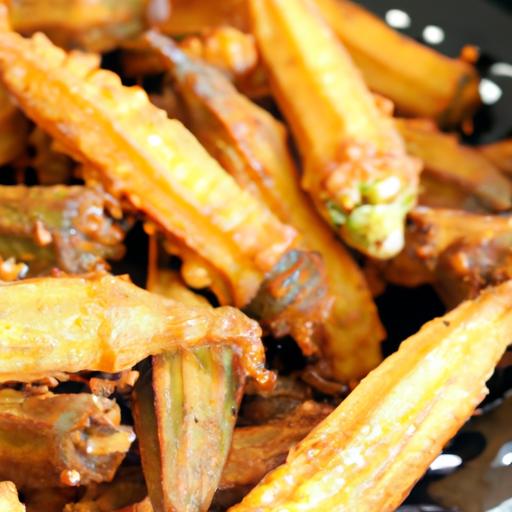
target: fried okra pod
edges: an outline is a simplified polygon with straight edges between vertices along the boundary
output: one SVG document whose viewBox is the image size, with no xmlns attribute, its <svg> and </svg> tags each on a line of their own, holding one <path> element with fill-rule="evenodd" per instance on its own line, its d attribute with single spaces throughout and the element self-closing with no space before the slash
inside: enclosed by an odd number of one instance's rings
<svg viewBox="0 0 512 512">
<path fill-rule="evenodd" d="M 72 373 L 87 370 L 93 370 L 111 373 L 129 369 L 149 355 L 155 355 L 178 346 L 189 347 L 200 345 L 218 344 L 231 346 L 240 355 L 241 367 L 263 385 L 272 385 L 273 375 L 264 369 L 264 351 L 260 339 L 261 330 L 257 324 L 235 308 L 225 307 L 214 309 L 187 306 L 141 289 L 124 279 L 106 274 L 94 274 L 89 276 L 38 278 L 0 284 L 0 334 L 3 341 L 3 356 L 0 361 L 0 381 L 12 380 L 25 382 L 60 372 Z"/>
<path fill-rule="evenodd" d="M 254 296 L 264 276 L 292 244 L 295 234 L 292 229 L 285 226 L 247 194 L 243 192 L 178 121 L 168 119 L 164 112 L 151 105 L 144 90 L 136 87 L 124 87 L 118 76 L 111 72 L 97 69 L 98 61 L 89 56 L 65 53 L 39 33 L 27 40 L 12 32 L 2 32 L 0 36 L 0 71 L 7 86 L 29 116 L 87 169 L 86 178 L 99 180 L 114 196 L 125 197 L 165 232 L 175 235 L 212 263 L 229 283 L 235 305 L 245 305 Z"/>
<path fill-rule="evenodd" d="M 472 64 L 461 59 L 453 59 L 445 56 L 433 49 L 421 44 L 391 28 L 384 22 L 361 6 L 348 0 L 314 0 L 316 4 L 331 26 L 336 35 L 343 43 L 361 72 L 370 89 L 393 101 L 400 112 L 411 116 L 432 118 L 443 126 L 454 126 L 471 117 L 480 103 L 478 73 Z"/>
<path fill-rule="evenodd" d="M 476 297 L 481 290 L 487 286 L 500 283 L 512 277 L 512 220 L 510 215 L 502 216 L 477 214 L 455 210 L 417 207 L 409 216 L 406 238 L 406 245 L 403 252 L 382 266 L 384 278 L 390 282 L 411 287 L 426 283 L 432 283 L 448 307 L 452 307 L 466 299 Z"/>
<path fill-rule="evenodd" d="M 204 146 L 236 180 L 240 185 L 269 208 L 284 222 L 294 227 L 299 232 L 299 243 L 303 248 L 317 251 L 323 258 L 330 293 L 334 299 L 330 314 L 322 326 L 321 348 L 334 377 L 342 381 L 360 378 L 380 362 L 380 345 L 384 332 L 361 271 L 317 212 L 310 200 L 300 186 L 298 172 L 287 147 L 286 132 L 283 126 L 267 112 L 241 95 L 220 71 L 188 56 L 170 39 L 151 31 L 144 37 L 153 50 L 159 52 L 163 61 L 168 67 L 183 104 L 188 125 Z"/>
<path fill-rule="evenodd" d="M 240 370 L 238 358 L 231 347 L 214 345 L 187 349 L 176 349 L 154 356 L 144 369 L 133 393 L 133 411 L 144 473 L 152 505 L 155 512 L 163 512 L 167 510 L 207 511 L 218 485 L 231 443 L 244 377 Z M 149 282 L 149 289 L 181 303 L 208 310 L 212 309 L 205 300 L 187 289 L 177 274 L 161 269 L 153 269 Z"/>
<path fill-rule="evenodd" d="M 74 53 L 66 54 L 40 33 L 26 40 L 13 32 L 0 32 L 0 73 L 4 82 L 26 112 L 40 127 L 49 132 L 59 145 L 83 165 L 86 182 L 101 183 L 112 195 L 125 199 L 171 239 L 176 240 L 208 264 L 203 269 L 207 281 L 223 301 L 244 308 L 255 298 L 267 275 L 283 274 L 277 295 L 265 293 L 276 317 L 261 318 L 267 325 L 281 329 L 278 334 L 292 333 L 308 348 L 311 328 L 328 314 L 331 302 L 326 289 L 321 262 L 318 256 L 294 249 L 295 230 L 279 221 L 267 208 L 238 186 L 180 122 L 168 119 L 165 112 L 154 107 L 143 90 L 137 87 L 125 87 L 113 72 L 97 69 L 98 63 L 94 56 Z M 293 283 L 284 276 L 300 265 Z M 301 287 L 303 278 L 310 288 Z M 302 299 L 296 304 L 299 291 Z"/>
<path fill-rule="evenodd" d="M 446 443 L 466 421 L 487 392 L 485 383 L 510 342 L 510 330 L 512 326 L 512 281 L 484 291 L 476 300 L 465 302 L 449 313 L 424 325 L 420 331 L 403 342 L 397 352 L 389 357 L 360 383 L 349 396 L 292 451 L 283 465 L 268 475 L 237 505 L 231 508 L 232 512 L 259 511 L 297 511 L 336 510 L 340 511 L 371 510 L 390 512 L 397 508 Z"/>
<path fill-rule="evenodd" d="M 456 136 L 443 133 L 429 120 L 413 119 L 396 119 L 395 124 L 403 138 L 410 154 L 419 158 L 424 162 L 424 169 L 421 178 L 429 177 L 446 182 L 448 187 L 452 184 L 473 197 L 491 212 L 505 211 L 512 207 L 512 184 L 505 176 L 476 149 L 461 144 Z"/>
<path fill-rule="evenodd" d="M 84 485 L 111 480 L 135 437 L 130 427 L 120 425 L 120 410 L 115 402 L 88 394 L 51 394 L 24 396 L 23 392 L 5 389 L 0 392 L 0 478 L 11 480 L 20 488 L 26 489 L 73 485 Z"/>
<path fill-rule="evenodd" d="M 119 208 L 114 199 L 100 190 L 81 186 L 71 186 L 26 187 L 21 186 L 0 186 L 0 257 L 5 259 L 12 258 L 28 265 L 31 276 L 50 272 L 54 267 L 70 273 L 79 273 L 103 269 L 108 267 L 106 260 L 120 260 L 124 254 L 123 241 L 126 227 L 130 223 L 114 219 L 109 212 L 119 215 Z"/>
<path fill-rule="evenodd" d="M 8 0 L 9 16 L 13 29 L 25 35 L 30 35 L 39 31 L 46 33 L 56 44 L 70 49 L 81 48 L 90 51 L 104 52 L 112 49 L 122 41 L 135 37 L 142 31 L 145 25 L 145 0 L 126 0 L 119 2 L 108 0 L 53 0 L 49 2 L 45 0 Z"/>
<path fill-rule="evenodd" d="M 294 134 L 304 162 L 303 186 L 308 191 L 322 215 L 350 245 L 371 256 L 386 259 L 398 253 L 402 249 L 405 216 L 415 203 L 418 190 L 419 161 L 407 155 L 404 144 L 387 113 L 379 108 L 346 50 L 338 40 L 312 0 L 255 0 L 250 2 L 253 30 L 270 77 L 271 88 Z"/>
</svg>

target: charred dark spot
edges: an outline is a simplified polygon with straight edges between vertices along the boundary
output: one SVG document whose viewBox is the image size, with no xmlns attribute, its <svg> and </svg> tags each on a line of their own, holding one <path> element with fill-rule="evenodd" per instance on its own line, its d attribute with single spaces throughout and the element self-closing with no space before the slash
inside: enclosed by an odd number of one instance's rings
<svg viewBox="0 0 512 512">
<path fill-rule="evenodd" d="M 259 321 L 276 337 L 281 337 L 290 334 L 296 339 L 303 349 L 309 344 L 308 332 L 312 331 L 313 326 L 323 321 L 329 312 L 332 302 L 328 292 L 323 264 L 320 254 L 308 251 L 291 250 L 284 255 L 266 277 L 256 296 L 245 309 L 246 313 Z"/>
</svg>

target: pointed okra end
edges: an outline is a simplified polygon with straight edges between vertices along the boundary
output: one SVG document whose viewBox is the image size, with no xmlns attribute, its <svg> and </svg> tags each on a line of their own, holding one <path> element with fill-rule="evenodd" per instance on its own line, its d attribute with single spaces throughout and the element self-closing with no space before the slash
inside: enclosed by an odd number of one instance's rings
<svg viewBox="0 0 512 512">
<path fill-rule="evenodd" d="M 138 437 L 143 469 L 151 502 L 155 512 L 174 510 L 197 512 L 208 509 L 218 486 L 230 447 L 245 376 L 233 348 L 226 346 L 204 346 L 187 350 L 177 349 L 153 357 L 149 368 L 147 362 L 142 371 L 142 376 L 137 383 L 133 397 L 134 422 Z"/>
<path fill-rule="evenodd" d="M 328 221 L 332 224 L 347 243 L 368 256 L 379 259 L 388 259 L 398 254 L 403 249 L 405 222 L 406 216 L 415 204 L 418 192 L 421 164 L 419 160 L 400 153 L 378 153 L 372 147 L 354 146 L 348 148 L 342 158 L 341 163 L 331 166 L 326 177 L 316 182 L 322 187 L 318 195 L 321 199 L 320 207 Z"/>
<path fill-rule="evenodd" d="M 388 259 L 398 254 L 404 246 L 404 238 L 405 220 L 408 213 L 415 204 L 415 194 L 412 190 L 401 195 L 391 203 L 372 202 L 362 203 L 349 211 L 344 210 L 331 200 L 326 203 L 329 219 L 346 243 L 371 257 L 379 259 Z"/>
</svg>

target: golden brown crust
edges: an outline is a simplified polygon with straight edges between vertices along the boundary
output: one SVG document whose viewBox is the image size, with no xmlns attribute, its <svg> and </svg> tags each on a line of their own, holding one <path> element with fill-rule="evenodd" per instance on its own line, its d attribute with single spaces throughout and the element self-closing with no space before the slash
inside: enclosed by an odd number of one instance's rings
<svg viewBox="0 0 512 512">
<path fill-rule="evenodd" d="M 480 103 L 478 90 L 479 78 L 474 66 L 462 59 L 451 59 L 387 26 L 384 22 L 361 6 L 348 0 L 313 0 L 329 22 L 337 36 L 344 43 L 370 88 L 393 101 L 401 113 L 416 116 L 433 118 L 443 125 L 452 126 L 470 118 Z"/>
<path fill-rule="evenodd" d="M 504 175 L 477 150 L 461 144 L 457 136 L 443 133 L 430 120 L 414 119 L 395 119 L 395 125 L 404 139 L 408 152 L 421 159 L 424 164 L 423 174 L 447 183 L 448 187 L 452 185 L 469 194 L 491 211 L 507 211 L 512 205 L 512 184 Z"/>
<path fill-rule="evenodd" d="M 177 346 L 191 347 L 196 345 L 225 344 L 239 350 L 243 368 L 263 385 L 272 386 L 274 375 L 264 370 L 264 350 L 259 338 L 261 331 L 259 326 L 236 309 L 229 307 L 213 309 L 202 306 L 190 307 L 143 290 L 124 279 L 106 274 L 96 274 L 84 277 L 41 278 L 0 284 L 0 329 L 4 345 L 3 357 L 0 362 L 0 380 L 30 381 L 58 372 L 78 372 L 84 370 L 95 370 L 113 373 L 130 368 L 149 355 L 163 352 Z"/>
<path fill-rule="evenodd" d="M 296 232 L 280 222 L 248 194 L 241 190 L 179 122 L 167 119 L 165 113 L 152 106 L 143 89 L 123 87 L 118 76 L 108 71 L 97 70 L 97 61 L 91 57 L 72 53 L 67 55 L 40 34 L 26 40 L 16 34 L 5 32 L 0 35 L 0 65 L 4 81 L 28 115 L 47 131 L 75 158 L 87 166 L 88 180 L 98 179 L 113 195 L 125 197 L 137 208 L 141 210 L 162 230 L 177 237 L 215 266 L 231 285 L 234 303 L 242 307 L 253 297 L 266 272 L 270 270 L 293 242 Z"/>
<path fill-rule="evenodd" d="M 22 392 L 4 388 L 0 393 L 0 479 L 12 480 L 22 489 L 84 485 L 111 480 L 135 438 L 132 428 L 120 425 L 120 408 L 114 401 L 85 393 L 77 394 L 47 394 L 27 396 Z"/>
<path fill-rule="evenodd" d="M 482 154 L 500 170 L 510 176 L 512 176 L 512 139 L 507 139 L 482 146 L 478 148 Z"/>
<path fill-rule="evenodd" d="M 420 331 L 401 344 L 399 351 L 388 358 L 375 370 L 369 374 L 328 418 L 321 423 L 292 451 L 285 464 L 270 474 L 237 505 L 230 509 L 234 512 L 278 510 L 296 511 L 331 510 L 345 511 L 366 510 L 389 512 L 396 509 L 445 444 L 468 418 L 486 392 L 485 383 L 509 343 L 512 324 L 512 283 L 508 282 L 483 293 L 475 300 L 466 302 L 445 316 L 425 324 Z"/>
<path fill-rule="evenodd" d="M 162 60 L 168 67 L 181 100 L 188 125 L 205 147 L 235 179 L 240 185 L 274 212 L 282 221 L 293 226 L 300 234 L 300 247 L 318 252 L 322 256 L 329 291 L 334 300 L 330 315 L 321 327 L 322 333 L 317 336 L 321 350 L 335 377 L 343 381 L 361 378 L 380 361 L 380 341 L 385 336 L 360 269 L 320 216 L 299 184 L 299 174 L 287 147 L 287 133 L 283 125 L 262 108 L 251 102 L 237 91 L 224 75 L 217 70 L 185 55 L 171 40 L 150 32 L 145 38 L 153 49 L 161 54 Z"/>
<path fill-rule="evenodd" d="M 303 186 L 310 194 L 318 210 L 348 243 L 361 251 L 378 258 L 387 258 L 400 251 L 403 241 L 403 226 L 405 214 L 414 204 L 417 192 L 420 162 L 406 154 L 405 147 L 390 118 L 376 103 L 346 50 L 338 41 L 312 0 L 255 0 L 250 2 L 253 30 L 269 74 L 272 92 L 290 125 L 304 160 Z"/>
</svg>

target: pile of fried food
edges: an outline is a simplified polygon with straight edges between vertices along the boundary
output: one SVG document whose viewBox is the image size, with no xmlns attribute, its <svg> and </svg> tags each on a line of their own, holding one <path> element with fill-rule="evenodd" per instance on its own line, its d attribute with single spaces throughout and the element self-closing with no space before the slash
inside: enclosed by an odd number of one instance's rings
<svg viewBox="0 0 512 512">
<path fill-rule="evenodd" d="M 1 511 L 66 512 L 320 511 L 393 512 L 486 394 L 486 382 L 512 339 L 512 156 L 512 140 L 477 148 L 463 145 L 453 132 L 470 128 L 479 100 L 474 48 L 466 48 L 461 59 L 449 59 L 397 33 L 361 7 L 346 0 L 9 0 L 0 4 L 0 383 L 0 507 Z M 433 285 L 450 312 L 427 323 L 381 363 L 381 345 L 385 335 L 373 299 L 388 283 L 404 286 Z M 142 226 L 145 234 L 135 249 L 149 260 L 145 290 L 111 271 L 127 263 L 125 237 Z M 274 357 L 266 367 L 265 352 L 287 343 L 300 350 L 301 365 Z"/>
</svg>

